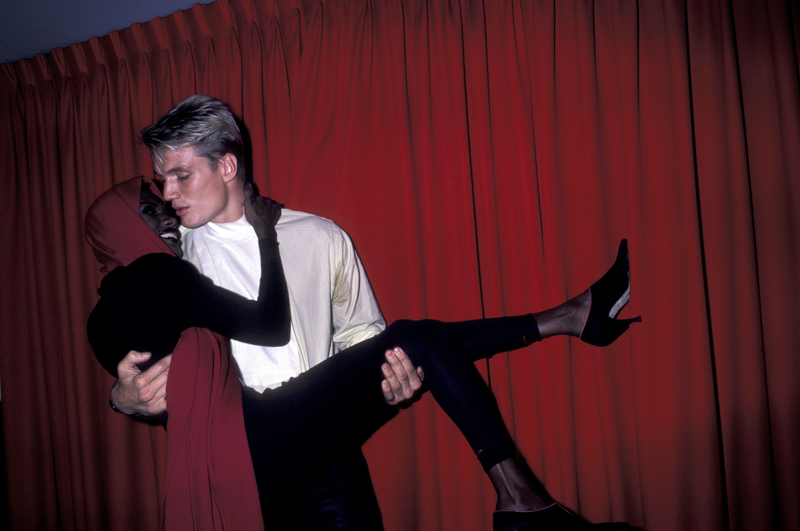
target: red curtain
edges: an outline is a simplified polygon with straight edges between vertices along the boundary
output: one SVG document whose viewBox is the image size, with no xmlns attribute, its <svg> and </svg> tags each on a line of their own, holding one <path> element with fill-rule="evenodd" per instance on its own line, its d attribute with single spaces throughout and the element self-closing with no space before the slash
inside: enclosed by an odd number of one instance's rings
<svg viewBox="0 0 800 531">
<path fill-rule="evenodd" d="M 800 391 L 800 328 L 793 303 L 800 290 L 800 67 L 800 18 L 797 3 L 780 0 L 617 1 L 407 0 L 220 0 L 27 60 L 0 65 L 2 209 L 0 299 L 2 401 L 12 522 L 16 529 L 154 529 L 163 463 L 164 433 L 112 413 L 105 402 L 112 382 L 94 360 L 83 332 L 100 280 L 81 228 L 89 202 L 115 182 L 152 171 L 148 154 L 138 145 L 136 133 L 189 94 L 204 93 L 223 99 L 245 121 L 253 147 L 253 174 L 262 192 L 294 207 L 334 219 L 353 236 L 387 318 L 460 319 L 535 311 L 581 292 L 611 264 L 619 238 L 629 237 L 633 272 L 632 310 L 645 320 L 610 348 L 596 349 L 574 340 L 555 339 L 481 365 L 523 456 L 554 497 L 593 521 L 625 519 L 648 530 L 800 529 Z M 375 435 L 365 446 L 388 530 L 488 529 L 495 496 L 470 450 L 431 399 L 427 397 Z"/>
</svg>

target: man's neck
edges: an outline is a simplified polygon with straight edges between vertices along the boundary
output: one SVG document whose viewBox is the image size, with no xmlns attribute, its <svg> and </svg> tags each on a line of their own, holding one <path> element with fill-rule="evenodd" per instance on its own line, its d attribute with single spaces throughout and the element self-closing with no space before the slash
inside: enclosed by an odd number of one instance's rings
<svg viewBox="0 0 800 531">
<path fill-rule="evenodd" d="M 226 183 L 228 194 L 228 200 L 224 210 L 211 221 L 215 223 L 230 223 L 235 222 L 241 219 L 244 213 L 244 201 L 243 184 L 240 178 L 235 178 L 233 181 Z"/>
<path fill-rule="evenodd" d="M 233 223 L 241 220 L 244 215 L 244 209 L 243 204 L 238 212 L 238 215 L 232 214 L 228 215 L 226 214 L 222 220 L 218 218 L 208 223 L 220 224 Z"/>
</svg>

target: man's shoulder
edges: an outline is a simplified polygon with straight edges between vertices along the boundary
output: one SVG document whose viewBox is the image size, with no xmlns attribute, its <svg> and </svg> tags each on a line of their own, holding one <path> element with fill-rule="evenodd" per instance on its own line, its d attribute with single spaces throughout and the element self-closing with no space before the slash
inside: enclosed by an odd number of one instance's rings
<svg viewBox="0 0 800 531">
<path fill-rule="evenodd" d="M 308 224 L 312 225 L 319 224 L 322 226 L 326 226 L 330 224 L 335 224 L 334 222 L 326 218 L 313 214 L 305 212 L 292 210 L 287 208 L 283 208 L 279 224 L 293 224 L 304 225 Z"/>
<path fill-rule="evenodd" d="M 344 234 L 344 232 L 334 221 L 313 214 L 287 209 L 283 209 L 282 214 L 277 226 L 279 233 L 295 234 L 310 233 L 314 233 L 318 235 L 325 235 L 329 237 L 334 237 L 339 234 Z"/>
</svg>

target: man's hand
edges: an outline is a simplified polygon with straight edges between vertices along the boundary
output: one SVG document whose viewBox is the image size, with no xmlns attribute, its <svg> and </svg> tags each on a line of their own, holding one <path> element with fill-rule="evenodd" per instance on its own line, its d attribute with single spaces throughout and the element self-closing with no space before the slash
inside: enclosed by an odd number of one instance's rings
<svg viewBox="0 0 800 531">
<path fill-rule="evenodd" d="M 403 407 L 409 407 L 422 393 L 424 374 L 422 367 L 416 368 L 401 348 L 397 347 L 395 349 L 386 351 L 385 356 L 388 363 L 382 364 L 382 371 L 385 379 L 382 381 L 381 385 L 385 400 L 388 404 Z"/>
<path fill-rule="evenodd" d="M 166 411 L 166 387 L 168 372 L 171 360 L 171 354 L 165 357 L 143 372 L 135 365 L 150 358 L 151 353 L 142 353 L 135 351 L 130 351 L 118 365 L 118 379 L 111 391 L 111 400 L 115 407 L 123 413 L 129 415 L 152 416 L 160 414 Z"/>
</svg>

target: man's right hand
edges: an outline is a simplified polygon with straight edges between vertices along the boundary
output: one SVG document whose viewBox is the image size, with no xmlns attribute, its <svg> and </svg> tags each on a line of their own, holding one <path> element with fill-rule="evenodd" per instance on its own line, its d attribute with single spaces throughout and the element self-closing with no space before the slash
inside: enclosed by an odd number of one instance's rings
<svg viewBox="0 0 800 531">
<path fill-rule="evenodd" d="M 143 353 L 131 350 L 118 365 L 118 379 L 112 388 L 110 396 L 113 404 L 118 410 L 127 415 L 153 416 L 165 412 L 167 408 L 166 399 L 166 387 L 168 372 L 171 360 L 171 355 L 166 356 L 143 372 L 135 365 L 150 358 L 150 353 Z"/>
</svg>

